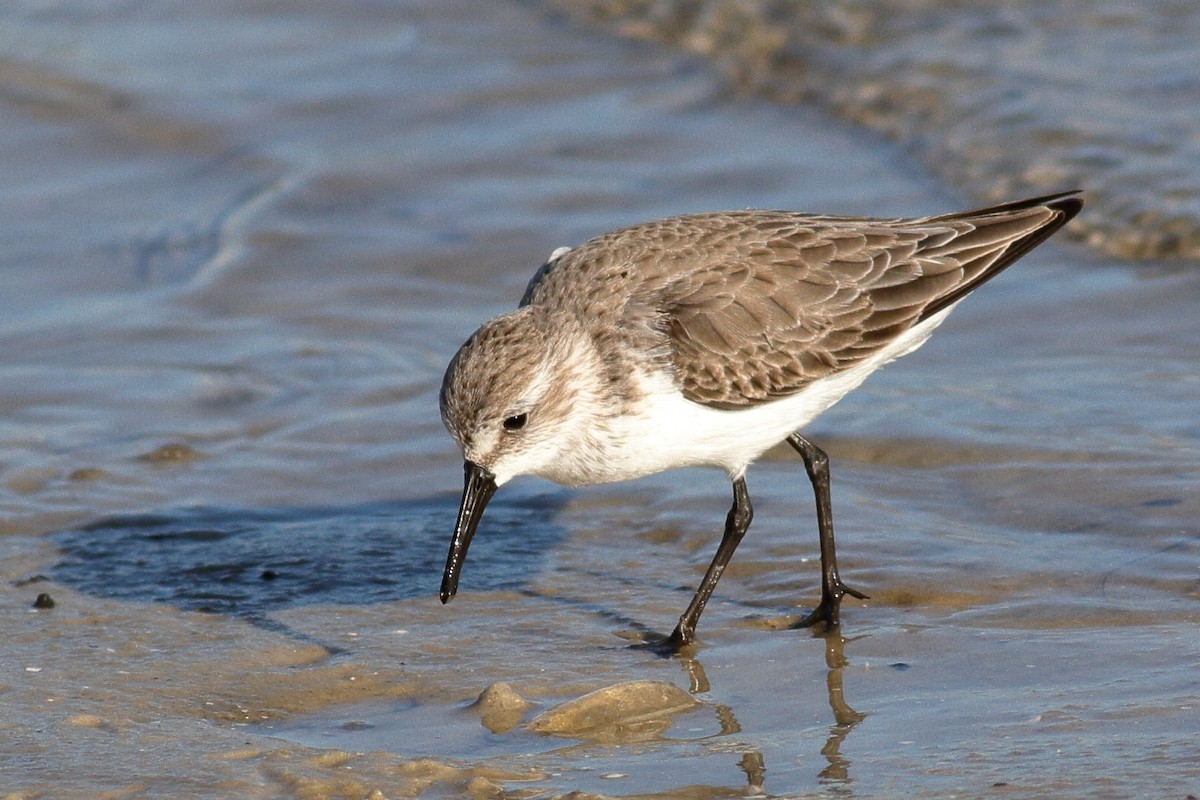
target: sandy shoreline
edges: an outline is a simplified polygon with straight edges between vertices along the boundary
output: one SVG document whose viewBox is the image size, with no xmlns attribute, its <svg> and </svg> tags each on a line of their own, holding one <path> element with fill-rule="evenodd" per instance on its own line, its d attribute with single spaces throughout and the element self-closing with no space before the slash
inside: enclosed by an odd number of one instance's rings
<svg viewBox="0 0 1200 800">
<path fill-rule="evenodd" d="M 761 206 L 882 215 L 933 213 L 967 205 L 905 159 L 904 149 L 811 112 L 733 96 L 706 63 L 545 18 L 532 6 L 417 3 L 344 9 L 301 3 L 284 14 L 220 3 L 118 8 L 20 6 L 6 22 L 7 42 L 32 68 L 19 74 L 30 103 L 3 100 L 7 187 L 0 206 L 12 220 L 0 320 L 0 798 L 267 798 L 652 796 L 691 800 L 752 794 L 787 797 L 1125 797 L 1195 793 L 1197 604 L 1196 386 L 1200 293 L 1187 269 L 1102 262 L 1082 249 L 1050 242 L 963 306 L 921 351 L 882 371 L 809 431 L 834 457 L 834 502 L 844 574 L 873 597 L 845 605 L 843 641 L 785 629 L 816 597 L 816 541 L 807 486 L 795 458 L 771 453 L 749 473 L 757 518 L 707 611 L 694 657 L 669 660 L 633 644 L 671 629 L 711 556 L 730 490 L 723 475 L 691 471 L 580 492 L 516 481 L 493 500 L 453 604 L 435 598 L 462 470 L 436 412 L 436 391 L 448 356 L 479 321 L 515 303 L 534 267 L 552 250 L 621 224 L 692 210 Z M 625 685 L 564 736 L 536 731 L 533 721 L 597 690 Z M 502 681 L 524 701 L 503 725 L 471 704 Z"/>
</svg>

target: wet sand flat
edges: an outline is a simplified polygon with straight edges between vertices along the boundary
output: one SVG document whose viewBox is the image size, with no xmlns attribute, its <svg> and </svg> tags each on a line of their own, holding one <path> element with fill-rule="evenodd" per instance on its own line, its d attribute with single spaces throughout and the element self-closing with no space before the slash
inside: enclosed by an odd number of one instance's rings
<svg viewBox="0 0 1200 800">
<path fill-rule="evenodd" d="M 15 5 L 0 36 L 12 52 L 0 70 L 0 209 L 9 238 L 0 266 L 0 631 L 0 798 L 23 798 L 674 797 L 1186 797 L 1200 792 L 1195 735 L 1200 726 L 1199 423 L 1200 290 L 1189 261 L 1114 261 L 1128 218 L 1099 211 L 1087 230 L 1119 244 L 1048 243 L 963 305 L 921 351 L 881 371 L 805 433 L 830 451 L 842 575 L 872 599 L 846 602 L 840 636 L 788 629 L 819 593 L 816 526 L 802 465 L 782 448 L 749 470 L 756 519 L 707 610 L 695 652 L 673 659 L 639 645 L 671 630 L 713 553 L 730 498 L 719 472 L 683 471 L 620 485 L 569 491 L 530 479 L 502 487 L 478 532 L 457 598 L 445 607 L 435 597 L 461 482 L 461 465 L 438 419 L 436 395 L 446 361 L 479 321 L 512 305 L 549 251 L 619 225 L 680 212 L 752 206 L 877 215 L 937 213 L 971 204 L 926 173 L 910 142 L 884 140 L 803 105 L 771 104 L 727 79 L 727 61 L 619 38 L 613 30 L 549 15 L 543 6 L 415 3 L 333 11 L 302 2 L 285 13 L 220 2 L 100 10 L 87 3 Z"/>
</svg>

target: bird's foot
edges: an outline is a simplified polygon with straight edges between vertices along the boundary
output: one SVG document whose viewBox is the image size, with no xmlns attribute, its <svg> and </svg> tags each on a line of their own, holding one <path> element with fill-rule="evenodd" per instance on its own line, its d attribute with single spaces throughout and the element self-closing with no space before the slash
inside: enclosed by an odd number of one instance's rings
<svg viewBox="0 0 1200 800">
<path fill-rule="evenodd" d="M 857 599 L 869 599 L 868 595 L 843 583 L 839 579 L 832 588 L 823 587 L 822 597 L 816 608 L 804 618 L 792 626 L 795 629 L 811 627 L 821 622 L 827 630 L 839 626 L 840 603 L 844 595 L 849 595 Z"/>
<path fill-rule="evenodd" d="M 663 643 L 663 647 L 670 650 L 673 654 L 677 654 L 686 648 L 694 644 L 695 640 L 694 630 L 684 630 L 681 626 L 677 626 L 672 633 Z"/>
<path fill-rule="evenodd" d="M 629 646 L 633 649 L 650 651 L 661 657 L 668 658 L 687 654 L 695 643 L 694 633 L 684 631 L 677 627 L 668 637 L 661 634 L 645 633 L 637 641 Z"/>
</svg>

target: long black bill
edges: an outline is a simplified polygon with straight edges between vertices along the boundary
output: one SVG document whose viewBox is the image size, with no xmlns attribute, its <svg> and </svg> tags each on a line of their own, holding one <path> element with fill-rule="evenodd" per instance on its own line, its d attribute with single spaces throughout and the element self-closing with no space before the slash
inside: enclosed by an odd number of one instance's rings
<svg viewBox="0 0 1200 800">
<path fill-rule="evenodd" d="M 456 594 L 461 570 L 471 541 L 487 504 L 497 489 L 494 475 L 484 468 L 468 460 L 464 465 L 465 476 L 463 493 L 459 512 L 446 564 L 440 592 L 441 603 L 445 604 Z"/>
</svg>

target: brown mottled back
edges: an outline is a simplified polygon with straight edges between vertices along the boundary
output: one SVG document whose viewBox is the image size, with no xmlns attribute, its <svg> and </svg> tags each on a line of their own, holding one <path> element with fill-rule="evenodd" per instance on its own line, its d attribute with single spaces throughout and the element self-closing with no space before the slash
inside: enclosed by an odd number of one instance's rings
<svg viewBox="0 0 1200 800">
<path fill-rule="evenodd" d="M 621 229 L 596 238 L 544 265 L 529 284 L 521 304 L 546 304 L 570 311 L 593 332 L 602 348 L 655 347 L 670 362 L 684 397 L 705 405 L 733 410 L 791 394 L 819 379 L 860 363 L 921 321 L 955 303 L 1065 224 L 1082 206 L 1076 194 L 1069 194 L 1018 202 L 972 212 L 910 220 L 816 216 L 777 211 L 743 211 L 682 216 Z"/>
</svg>

